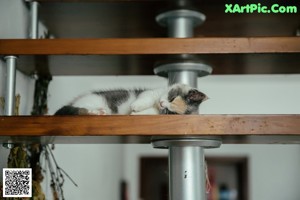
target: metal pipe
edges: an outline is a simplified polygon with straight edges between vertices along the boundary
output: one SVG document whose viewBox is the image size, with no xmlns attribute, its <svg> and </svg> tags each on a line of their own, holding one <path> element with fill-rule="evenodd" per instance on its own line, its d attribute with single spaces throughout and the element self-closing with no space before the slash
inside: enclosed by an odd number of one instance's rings
<svg viewBox="0 0 300 200">
<path fill-rule="evenodd" d="M 153 146 L 159 148 L 169 148 L 169 200 L 206 200 L 206 193 L 204 149 L 206 147 L 216 147 L 220 146 L 220 140 L 208 140 L 201 138 L 192 138 L 184 137 L 176 139 L 173 137 L 162 139 L 152 139 Z M 199 12 L 190 10 L 180 9 L 162 13 L 156 17 L 157 22 L 168 28 L 168 37 L 182 38 L 193 37 L 194 33 L 193 32 L 194 27 L 200 24 L 205 20 L 205 16 Z M 211 71 L 211 67 L 194 61 L 186 62 L 183 59 L 182 62 L 171 62 L 160 66 L 155 69 L 156 74 L 167 76 L 169 81 L 169 85 L 177 83 L 182 83 L 197 88 L 197 79 L 199 75 L 208 75 Z"/>
<path fill-rule="evenodd" d="M 221 142 L 220 138 L 216 137 L 206 137 L 202 136 L 196 137 L 189 137 L 185 136 L 177 137 L 152 137 L 152 144 L 154 148 L 169 148 L 169 194 L 170 200 L 206 200 L 206 177 L 205 175 L 206 169 L 204 157 L 204 149 L 209 148 L 216 148 L 220 146 Z"/>
<path fill-rule="evenodd" d="M 7 66 L 6 77 L 6 86 L 5 105 L 5 115 L 10 116 L 11 116 L 14 114 L 15 102 L 15 94 L 16 76 L 16 63 L 17 57 L 15 56 L 6 56 L 5 58 Z"/>
<path fill-rule="evenodd" d="M 172 84 L 179 83 L 186 84 L 192 87 L 197 88 L 197 81 L 198 73 L 194 71 L 170 71 L 168 74 L 169 85 L 174 85 Z"/>
<path fill-rule="evenodd" d="M 193 25 L 194 23 L 192 19 L 187 17 L 172 17 L 174 18 L 170 18 L 166 21 L 168 21 L 168 36 L 171 37 L 178 38 L 182 38 L 193 37 L 194 33 L 193 30 L 194 26 Z"/>
<path fill-rule="evenodd" d="M 31 20 L 30 26 L 31 24 L 30 31 L 30 38 L 33 39 L 37 39 L 38 37 L 38 3 L 37 1 L 33 1 L 30 3 L 31 11 L 31 17 L 30 22 Z"/>
<path fill-rule="evenodd" d="M 170 187 L 169 194 L 171 200 L 206 200 L 206 194 L 205 187 L 206 189 L 205 176 L 205 172 L 204 151 L 202 147 L 192 146 L 184 146 L 180 147 L 174 146 L 169 147 L 169 168 L 170 174 L 169 181 Z"/>
<path fill-rule="evenodd" d="M 163 26 L 167 26 L 168 30 L 168 35 L 169 37 L 182 38 L 193 37 L 194 33 L 193 31 L 194 27 L 199 25 L 203 23 L 204 22 L 206 17 L 201 13 L 197 11 L 190 10 L 184 9 L 179 9 L 177 10 L 173 10 L 165 12 L 160 14 L 156 17 L 156 21 L 161 25 Z"/>
</svg>

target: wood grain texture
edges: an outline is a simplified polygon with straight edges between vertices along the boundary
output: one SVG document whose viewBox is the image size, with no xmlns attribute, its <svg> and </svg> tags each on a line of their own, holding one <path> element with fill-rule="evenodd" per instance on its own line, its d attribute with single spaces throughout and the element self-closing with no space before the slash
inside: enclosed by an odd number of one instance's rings
<svg viewBox="0 0 300 200">
<path fill-rule="evenodd" d="M 6 117 L 4 116 L 0 117 L 0 135 L 3 136 L 138 136 L 187 135 L 198 136 L 196 135 L 218 136 L 243 135 L 241 136 L 254 135 L 300 135 L 300 115 L 200 115 L 195 115 L 181 116 L 177 115 L 141 116 L 123 116 L 115 115 L 113 116 L 42 116 L 38 117 L 28 116 Z"/>
<path fill-rule="evenodd" d="M 165 136 L 174 138 L 185 136 L 199 137 L 204 136 L 220 137 L 223 143 L 230 144 L 300 144 L 300 115 L 206 115 L 196 116 L 190 115 L 186 116 L 172 115 L 167 116 L 59 116 L 43 116 L 39 117 L 25 116 L 12 117 L 0 116 L 0 142 L 3 143 L 11 142 L 16 143 L 41 143 L 45 144 L 49 143 L 64 144 L 101 144 L 106 143 L 110 144 L 131 143 L 150 143 L 152 136 Z"/>
<path fill-rule="evenodd" d="M 225 54 L 248 53 L 300 53 L 300 37 L 258 37 L 236 38 L 215 38 L 211 37 L 212 38 L 136 38 L 120 39 L 122 38 L 96 39 L 42 39 L 38 40 L 18 39 L 12 39 L 0 40 L 0 54 L 5 55 L 119 55 L 142 54 Z"/>
</svg>

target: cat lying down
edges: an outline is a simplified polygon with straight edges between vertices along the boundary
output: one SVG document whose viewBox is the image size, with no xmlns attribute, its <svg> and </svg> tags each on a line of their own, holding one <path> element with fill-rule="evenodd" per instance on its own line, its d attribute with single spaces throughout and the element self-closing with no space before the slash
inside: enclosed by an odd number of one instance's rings
<svg viewBox="0 0 300 200">
<path fill-rule="evenodd" d="M 206 95 L 196 89 L 183 84 L 176 84 L 169 87 L 163 88 L 145 90 L 143 89 L 128 90 L 118 89 L 117 90 L 95 91 L 78 97 L 69 104 L 59 109 L 54 115 L 113 115 L 115 114 L 124 115 L 133 114 L 131 115 L 146 114 L 144 115 L 153 114 L 197 114 L 200 104 L 207 99 Z"/>
</svg>

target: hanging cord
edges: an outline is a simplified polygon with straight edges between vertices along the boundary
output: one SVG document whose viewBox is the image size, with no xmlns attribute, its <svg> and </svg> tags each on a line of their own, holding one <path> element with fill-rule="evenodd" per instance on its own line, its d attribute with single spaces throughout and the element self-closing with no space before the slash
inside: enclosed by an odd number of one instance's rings
<svg viewBox="0 0 300 200">
<path fill-rule="evenodd" d="M 206 184 L 206 193 L 209 194 L 210 193 L 212 188 L 209 176 L 208 167 L 208 165 L 206 161 L 205 162 L 205 170 Z"/>
<path fill-rule="evenodd" d="M 38 144 L 31 144 L 33 145 L 28 145 L 28 152 L 30 163 L 30 165 L 32 169 L 32 191 L 34 199 L 35 200 L 45 200 L 46 198 L 41 186 L 41 182 L 43 181 L 44 177 L 42 174 L 42 169 L 40 163 L 40 157 L 42 149 L 42 145 Z"/>
<path fill-rule="evenodd" d="M 65 200 L 62 187 L 65 181 L 64 175 L 65 176 L 77 187 L 79 186 L 75 183 L 75 182 L 66 172 L 66 171 L 61 168 L 58 164 L 55 158 L 51 148 L 47 145 L 46 145 L 42 148 L 44 148 L 43 154 L 45 157 L 45 161 L 50 173 L 51 181 L 51 182 L 50 186 L 53 194 L 54 200 L 58 200 L 60 199 Z"/>
<path fill-rule="evenodd" d="M 59 200 L 59 196 L 57 191 L 59 190 L 59 186 L 57 189 L 57 184 L 55 184 L 58 179 L 55 174 L 52 164 L 49 157 L 49 153 L 47 149 L 47 145 L 46 147 L 45 152 L 45 158 L 48 165 L 48 168 L 50 172 L 51 180 L 50 186 L 52 191 L 53 196 L 53 200 Z M 62 195 L 62 199 L 64 200 L 63 193 Z"/>
<path fill-rule="evenodd" d="M 65 177 L 66 175 L 68 179 L 77 187 L 78 187 L 78 186 L 72 178 L 67 174 L 65 170 L 64 170 L 60 167 L 59 167 L 57 162 L 52 151 L 52 150 L 49 146 L 45 146 L 48 148 L 48 152 L 49 151 L 52 158 L 52 160 L 53 160 L 57 170 L 58 173 L 62 178 L 64 173 Z"/>
</svg>

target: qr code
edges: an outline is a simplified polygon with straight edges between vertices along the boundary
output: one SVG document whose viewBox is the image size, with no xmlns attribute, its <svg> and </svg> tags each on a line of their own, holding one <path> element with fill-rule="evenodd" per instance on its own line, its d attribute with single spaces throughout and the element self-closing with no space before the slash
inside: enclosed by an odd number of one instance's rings
<svg viewBox="0 0 300 200">
<path fill-rule="evenodd" d="M 32 195 L 32 170 L 29 168 L 4 168 L 3 171 L 3 197 L 31 197 Z"/>
</svg>

